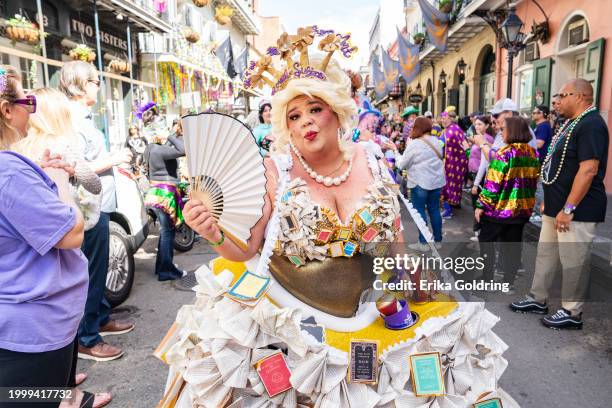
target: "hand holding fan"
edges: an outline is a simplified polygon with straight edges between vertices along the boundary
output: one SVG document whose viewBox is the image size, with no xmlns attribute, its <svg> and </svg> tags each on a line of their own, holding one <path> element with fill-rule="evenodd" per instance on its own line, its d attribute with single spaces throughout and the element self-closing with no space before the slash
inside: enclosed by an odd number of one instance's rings
<svg viewBox="0 0 612 408">
<path fill-rule="evenodd" d="M 230 116 L 212 112 L 205 112 L 195 115 L 187 115 L 182 118 L 183 134 L 193 197 L 203 202 L 205 206 L 213 215 L 226 236 L 244 249 L 250 236 L 250 230 L 262 216 L 263 211 L 266 182 L 263 160 L 253 134 L 242 122 Z"/>
</svg>

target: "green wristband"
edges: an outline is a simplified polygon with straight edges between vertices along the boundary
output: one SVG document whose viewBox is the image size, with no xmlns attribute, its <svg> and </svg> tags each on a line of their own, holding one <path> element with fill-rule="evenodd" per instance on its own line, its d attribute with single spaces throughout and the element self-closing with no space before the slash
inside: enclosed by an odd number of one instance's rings
<svg viewBox="0 0 612 408">
<path fill-rule="evenodd" d="M 213 247 L 217 247 L 223 244 L 225 239 L 225 236 L 222 230 L 221 233 L 221 238 L 218 242 L 214 242 L 208 241 L 209 245 Z"/>
</svg>

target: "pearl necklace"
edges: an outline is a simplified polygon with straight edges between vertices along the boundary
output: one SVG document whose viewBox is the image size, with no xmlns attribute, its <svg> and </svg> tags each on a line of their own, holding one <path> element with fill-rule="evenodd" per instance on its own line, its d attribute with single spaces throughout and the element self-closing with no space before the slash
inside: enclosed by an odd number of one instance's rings
<svg viewBox="0 0 612 408">
<path fill-rule="evenodd" d="M 308 165 L 295 145 L 290 141 L 291 148 L 303 167 L 312 179 L 319 183 L 329 187 L 333 185 L 337 186 L 346 181 L 351 172 L 353 163 L 352 158 L 349 161 L 347 169 L 344 173 L 339 176 L 333 178 L 328 176 L 326 177 L 320 175 Z"/>
<path fill-rule="evenodd" d="M 595 106 L 590 106 L 575 119 L 572 121 L 568 119 L 553 138 L 550 145 L 545 159 L 542 166 L 542 182 L 547 185 L 551 185 L 555 183 L 561 172 L 563 166 L 571 136 L 575 127 L 582 119 L 585 115 L 596 110 Z M 565 137 L 565 141 L 558 168 L 552 180 L 548 177 L 548 174 L 552 165 L 552 157 L 557 145 L 563 137 Z"/>
</svg>

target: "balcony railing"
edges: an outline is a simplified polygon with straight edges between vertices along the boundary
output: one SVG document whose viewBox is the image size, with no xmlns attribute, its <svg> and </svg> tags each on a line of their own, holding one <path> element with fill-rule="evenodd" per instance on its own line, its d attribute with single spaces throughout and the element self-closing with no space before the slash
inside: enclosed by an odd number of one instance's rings
<svg viewBox="0 0 612 408">
<path fill-rule="evenodd" d="M 165 5 L 165 10 L 162 12 L 156 9 L 154 0 L 98 0 L 99 4 L 103 5 L 111 10 L 120 11 L 126 15 L 133 21 L 144 28 L 160 32 L 169 32 L 171 29 L 171 22 L 173 21 L 176 10 L 176 0 L 168 0 Z"/>
</svg>

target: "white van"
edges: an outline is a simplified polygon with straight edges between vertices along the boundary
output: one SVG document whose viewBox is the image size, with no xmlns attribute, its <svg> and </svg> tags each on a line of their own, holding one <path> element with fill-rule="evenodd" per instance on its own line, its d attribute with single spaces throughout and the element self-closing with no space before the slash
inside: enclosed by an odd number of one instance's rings
<svg viewBox="0 0 612 408">
<path fill-rule="evenodd" d="M 110 216 L 110 226 L 109 261 L 105 296 L 113 308 L 127 299 L 131 291 L 134 279 L 135 269 L 134 254 L 147 238 L 149 231 L 149 219 L 144 206 L 142 195 L 133 174 L 126 170 L 115 166 L 113 170 L 115 180 L 117 204 L 117 208 Z"/>
</svg>

